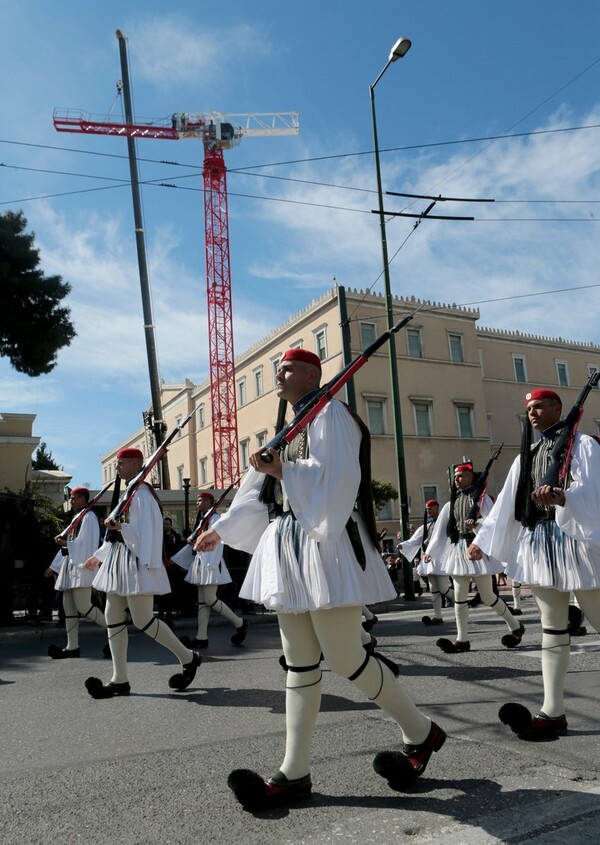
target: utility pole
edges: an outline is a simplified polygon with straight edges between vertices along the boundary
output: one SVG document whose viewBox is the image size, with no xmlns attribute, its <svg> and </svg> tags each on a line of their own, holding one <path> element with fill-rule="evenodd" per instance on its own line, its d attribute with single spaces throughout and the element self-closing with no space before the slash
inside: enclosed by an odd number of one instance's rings
<svg viewBox="0 0 600 845">
<path fill-rule="evenodd" d="M 144 229 L 135 139 L 128 135 L 127 140 L 138 263 L 143 311 L 144 326 L 153 413 L 153 429 L 156 449 L 163 443 L 166 426 L 163 419 L 155 335 L 155 330 L 150 293 Z M 125 113 L 126 123 L 133 123 L 133 114 L 128 65 L 126 36 L 118 29 L 116 33 L 119 44 Z M 170 489 L 170 482 L 167 455 L 161 460 L 161 489 Z"/>
</svg>

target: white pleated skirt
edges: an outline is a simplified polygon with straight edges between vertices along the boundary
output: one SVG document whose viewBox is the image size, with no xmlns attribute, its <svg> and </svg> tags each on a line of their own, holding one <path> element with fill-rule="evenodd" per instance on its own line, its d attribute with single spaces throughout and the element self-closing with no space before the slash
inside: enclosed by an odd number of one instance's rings
<svg viewBox="0 0 600 845">
<path fill-rule="evenodd" d="M 163 595 L 171 592 L 170 586 L 166 570 L 164 566 L 153 568 L 141 565 L 138 559 L 124 543 L 117 542 L 112 545 L 107 557 L 99 568 L 93 582 L 93 588 L 106 593 L 115 593 L 122 596 L 135 595 Z"/>
<path fill-rule="evenodd" d="M 432 559 L 425 562 L 422 556 L 417 569 L 418 574 L 422 577 L 428 577 L 431 575 L 439 576 L 447 575 L 447 573 L 443 571 L 441 562 L 435 559 Z"/>
<path fill-rule="evenodd" d="M 73 589 L 91 587 L 96 576 L 96 572 L 93 570 L 83 569 L 78 566 L 71 563 L 68 557 L 65 556 L 55 584 L 55 590 L 62 591 Z"/>
<path fill-rule="evenodd" d="M 496 574 L 504 571 L 504 565 L 499 561 L 484 554 L 480 560 L 470 560 L 467 556 L 467 550 L 471 543 L 464 538 L 460 538 L 456 544 L 452 544 L 449 552 L 444 561 L 439 564 L 440 571 L 433 574 L 439 574 L 453 576 L 468 576 L 472 577 Z"/>
<path fill-rule="evenodd" d="M 527 531 L 520 541 L 517 560 L 506 564 L 506 574 L 512 579 L 530 585 L 553 588 L 563 592 L 600 588 L 600 549 L 595 549 L 588 543 L 581 543 L 562 532 L 554 521 L 539 521 L 532 531 Z"/>
<path fill-rule="evenodd" d="M 203 555 L 196 554 L 184 580 L 189 583 L 202 586 L 207 585 L 218 585 L 230 583 L 232 580 L 224 560 L 215 565 L 209 565 L 205 560 Z"/>
<path fill-rule="evenodd" d="M 263 605 L 268 609 L 286 613 L 297 613 L 337 607 L 374 604 L 396 598 L 396 593 L 383 560 L 368 536 L 361 519 L 353 515 L 358 526 L 366 556 L 366 564 L 364 572 L 357 561 L 346 531 L 337 540 L 320 543 L 310 538 L 290 514 L 284 514 L 269 525 L 252 557 L 248 571 L 240 592 L 241 597 Z"/>
</svg>

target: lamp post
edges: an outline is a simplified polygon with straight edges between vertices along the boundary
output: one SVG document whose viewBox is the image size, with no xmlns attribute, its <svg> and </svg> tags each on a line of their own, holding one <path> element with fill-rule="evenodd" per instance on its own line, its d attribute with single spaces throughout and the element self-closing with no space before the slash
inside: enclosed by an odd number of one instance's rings
<svg viewBox="0 0 600 845">
<path fill-rule="evenodd" d="M 387 63 L 369 88 L 370 96 L 378 198 L 378 205 L 381 239 L 387 322 L 388 329 L 392 329 L 395 323 L 393 311 L 393 301 L 391 289 L 384 209 L 375 103 L 375 87 L 391 64 L 406 55 L 411 46 L 411 40 L 404 37 L 397 40 L 390 53 Z M 409 533 L 408 498 L 402 424 L 396 353 L 395 336 L 392 332 L 389 342 L 390 370 L 394 436 L 396 454 L 402 533 L 403 539 L 408 539 Z M 405 588 L 409 593 L 408 597 L 414 598 L 414 592 L 411 572 L 409 583 L 405 583 Z"/>
</svg>

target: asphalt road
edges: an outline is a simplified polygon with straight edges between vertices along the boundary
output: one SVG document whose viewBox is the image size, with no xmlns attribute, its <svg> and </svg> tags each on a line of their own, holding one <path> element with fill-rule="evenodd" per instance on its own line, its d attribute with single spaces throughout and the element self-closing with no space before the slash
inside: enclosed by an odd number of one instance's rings
<svg viewBox="0 0 600 845">
<path fill-rule="evenodd" d="M 497 710 L 504 701 L 519 700 L 534 710 L 541 705 L 539 616 L 531 598 L 524 605 L 524 646 L 511 652 L 499 645 L 506 628 L 486 607 L 471 611 L 471 653 L 447 656 L 434 647 L 437 636 L 455 634 L 450 610 L 443 630 L 421 626 L 422 609 L 384 614 L 374 630 L 381 650 L 401 663 L 401 680 L 417 703 L 447 730 L 449 739 L 409 794 L 393 792 L 371 767 L 376 752 L 398 746 L 400 739 L 396 725 L 349 683 L 324 669 L 322 709 L 314 738 L 313 769 L 314 799 L 304 804 L 257 815 L 242 811 L 225 784 L 230 769 L 248 767 L 268 776 L 282 760 L 284 740 L 284 675 L 277 662 L 280 652 L 277 626 L 250 616 L 250 632 L 243 648 L 229 645 L 230 628 L 210 627 L 210 647 L 193 685 L 183 693 L 173 693 L 166 684 L 175 667 L 171 654 L 139 633 L 130 635 L 131 697 L 92 701 L 82 685 L 88 674 L 109 680 L 110 663 L 102 658 L 103 637 L 89 626 L 81 638 L 82 656 L 79 660 L 51 661 L 45 654 L 50 639 L 0 642 L 1 785 L 0 838 L 2 845 L 90 843 L 94 845 L 231 845 L 328 845 L 334 843 L 441 845 L 508 843 L 547 845 L 600 844 L 600 721 L 598 717 L 600 640 L 596 634 L 574 640 L 568 683 L 569 736 L 552 742 L 524 743 L 497 721 Z M 65 632 L 53 631 L 54 640 L 62 644 Z"/>
</svg>

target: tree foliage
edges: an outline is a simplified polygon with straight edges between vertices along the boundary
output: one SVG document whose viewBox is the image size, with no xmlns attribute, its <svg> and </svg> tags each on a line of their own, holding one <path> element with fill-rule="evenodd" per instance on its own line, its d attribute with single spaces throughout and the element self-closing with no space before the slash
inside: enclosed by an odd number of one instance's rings
<svg viewBox="0 0 600 845">
<path fill-rule="evenodd" d="M 8 357 L 16 370 L 31 376 L 37 376 L 49 372 L 56 366 L 58 350 L 69 345 L 76 333 L 70 319 L 70 309 L 60 304 L 70 291 L 70 285 L 63 282 L 59 275 L 45 276 L 40 266 L 39 252 L 34 245 L 34 234 L 25 233 L 27 221 L 22 212 L 9 212 L 0 215 L 0 294 L 2 301 L 0 312 L 0 356 Z"/>
<path fill-rule="evenodd" d="M 398 499 L 398 493 L 391 483 L 383 482 L 373 478 L 371 481 L 371 487 L 374 506 L 376 513 L 389 501 Z"/>
<path fill-rule="evenodd" d="M 53 457 L 51 452 L 44 441 L 41 441 L 33 457 L 32 464 L 32 469 L 37 470 L 61 470 L 62 468 L 56 462 Z"/>
</svg>

